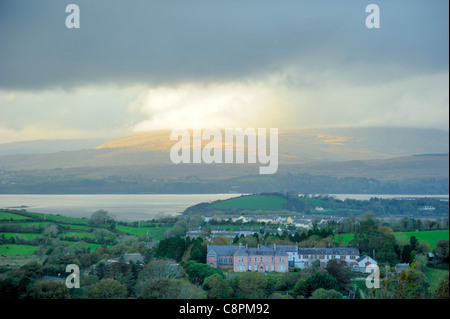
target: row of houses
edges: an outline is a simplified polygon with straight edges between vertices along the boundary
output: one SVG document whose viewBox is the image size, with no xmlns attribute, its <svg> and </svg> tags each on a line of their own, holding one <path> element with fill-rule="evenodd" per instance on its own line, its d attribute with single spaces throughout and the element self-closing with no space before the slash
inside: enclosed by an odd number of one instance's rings
<svg viewBox="0 0 450 319">
<path fill-rule="evenodd" d="M 360 256 L 358 248 L 300 248 L 294 245 L 258 245 L 258 247 L 250 247 L 242 245 L 208 245 L 207 250 L 207 265 L 221 269 L 231 269 L 236 272 L 252 271 L 265 272 L 287 272 L 290 267 L 294 267 L 303 268 L 311 266 L 314 262 L 319 261 L 321 267 L 325 267 L 329 261 L 335 259 L 346 263 L 352 270 L 363 271 L 371 264 L 376 265 L 376 261 L 368 256 Z"/>
<path fill-rule="evenodd" d="M 310 218 L 299 217 L 293 216 L 294 217 L 286 216 L 288 217 L 278 216 L 270 216 L 266 215 L 260 216 L 227 216 L 219 217 L 216 215 L 212 216 L 203 216 L 201 217 L 204 222 L 209 223 L 212 221 L 221 222 L 244 223 L 248 223 L 252 222 L 269 224 L 280 225 L 292 225 L 296 227 L 300 227 L 308 229 L 312 226 L 312 219 Z"/>
<path fill-rule="evenodd" d="M 273 235 L 282 234 L 285 230 L 292 235 L 295 235 L 295 230 L 292 230 L 285 226 L 280 226 L 276 229 L 268 228 L 236 228 L 212 227 L 203 227 L 199 227 L 193 228 L 186 232 L 186 236 L 193 238 L 201 237 L 213 240 L 219 237 L 232 238 L 244 236 L 251 236 L 256 233 L 259 234 L 264 234 L 268 233 Z"/>
</svg>

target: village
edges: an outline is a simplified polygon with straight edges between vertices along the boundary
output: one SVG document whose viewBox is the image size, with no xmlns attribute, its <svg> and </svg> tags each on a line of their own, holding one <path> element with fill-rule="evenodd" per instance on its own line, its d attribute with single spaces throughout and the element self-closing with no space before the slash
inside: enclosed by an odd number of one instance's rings
<svg viewBox="0 0 450 319">
<path fill-rule="evenodd" d="M 333 220 L 339 222 L 344 218 L 329 216 L 319 217 L 310 215 L 308 216 L 291 216 L 269 215 L 252 215 L 220 216 L 215 215 L 211 216 L 200 216 L 205 225 L 191 228 L 186 232 L 186 236 L 194 238 L 201 237 L 209 240 L 213 240 L 219 237 L 232 238 L 244 236 L 250 236 L 256 233 L 259 234 L 282 235 L 284 231 L 293 236 L 299 230 L 303 230 L 307 231 L 313 228 L 313 224 L 320 228 L 326 225 L 328 221 Z M 319 206 L 314 209 L 318 212 L 325 210 Z"/>
</svg>

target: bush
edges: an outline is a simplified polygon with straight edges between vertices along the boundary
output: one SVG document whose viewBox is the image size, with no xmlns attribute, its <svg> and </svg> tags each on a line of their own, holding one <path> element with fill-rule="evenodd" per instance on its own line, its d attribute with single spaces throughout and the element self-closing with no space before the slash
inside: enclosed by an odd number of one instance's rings
<svg viewBox="0 0 450 319">
<path fill-rule="evenodd" d="M 343 297 L 343 295 L 339 292 L 333 289 L 331 289 L 327 290 L 323 288 L 319 288 L 313 292 L 311 298 L 309 299 L 342 299 Z"/>
<path fill-rule="evenodd" d="M 293 291 L 295 295 L 299 296 L 310 297 L 314 291 L 320 288 L 339 290 L 339 284 L 336 278 L 327 273 L 323 271 L 319 271 L 305 280 L 299 280 L 295 286 Z"/>
</svg>

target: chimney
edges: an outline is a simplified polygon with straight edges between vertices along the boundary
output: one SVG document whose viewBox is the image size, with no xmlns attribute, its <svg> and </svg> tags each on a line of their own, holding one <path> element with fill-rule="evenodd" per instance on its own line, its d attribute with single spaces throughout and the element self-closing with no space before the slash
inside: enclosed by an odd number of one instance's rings
<svg viewBox="0 0 450 319">
<path fill-rule="evenodd" d="M 274 250 L 276 250 L 276 244 L 274 244 Z"/>
</svg>

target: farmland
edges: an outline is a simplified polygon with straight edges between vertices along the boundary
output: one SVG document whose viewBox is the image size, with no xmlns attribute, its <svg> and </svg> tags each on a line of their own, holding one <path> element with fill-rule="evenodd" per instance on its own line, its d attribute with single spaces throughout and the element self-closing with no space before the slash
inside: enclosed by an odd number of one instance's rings
<svg viewBox="0 0 450 319">
<path fill-rule="evenodd" d="M 419 242 L 424 241 L 428 243 L 430 249 L 436 248 L 436 242 L 442 239 L 449 239 L 449 230 L 433 230 L 431 231 L 407 232 L 395 232 L 393 233 L 397 240 L 398 241 L 408 241 L 413 236 L 415 236 Z M 339 240 L 339 236 L 343 242 L 348 243 L 353 239 L 354 235 L 352 234 L 343 234 L 341 235 L 336 235 L 334 240 Z"/>
<path fill-rule="evenodd" d="M 5 210 L 0 212 L 0 253 L 1 257 L 0 266 L 12 267 L 21 265 L 31 261 L 40 259 L 34 253 L 41 247 L 59 245 L 66 247 L 76 244 L 81 245 L 93 251 L 102 246 L 111 247 L 128 236 L 139 237 L 146 241 L 158 241 L 165 237 L 166 232 L 174 225 L 166 223 L 153 223 L 149 222 L 135 223 L 114 223 L 106 225 L 94 225 L 87 219 L 29 212 L 22 210 Z"/>
<path fill-rule="evenodd" d="M 250 196 L 243 196 L 219 202 L 211 205 L 210 208 L 213 209 L 239 209 L 256 210 L 260 209 L 273 210 L 282 210 L 283 206 L 287 201 L 285 199 L 278 196 L 256 195 Z"/>
<path fill-rule="evenodd" d="M 379 218 L 392 217 L 401 218 L 405 217 L 410 218 L 444 218 L 448 217 L 449 211 L 449 205 L 448 201 L 442 201 L 438 199 L 430 198 L 419 198 L 408 200 L 373 198 L 369 200 L 355 200 L 351 199 L 341 200 L 325 195 L 300 195 L 292 193 L 260 193 L 262 194 L 244 195 L 228 199 L 215 201 L 211 203 L 201 203 L 187 208 L 184 212 L 185 215 L 201 214 L 201 215 L 214 213 L 220 215 L 222 214 L 233 213 L 245 215 L 258 214 L 277 214 L 282 215 L 297 214 L 319 216 L 348 217 L 361 215 L 368 211 L 372 212 Z M 426 207 L 431 209 L 423 209 Z"/>
</svg>

